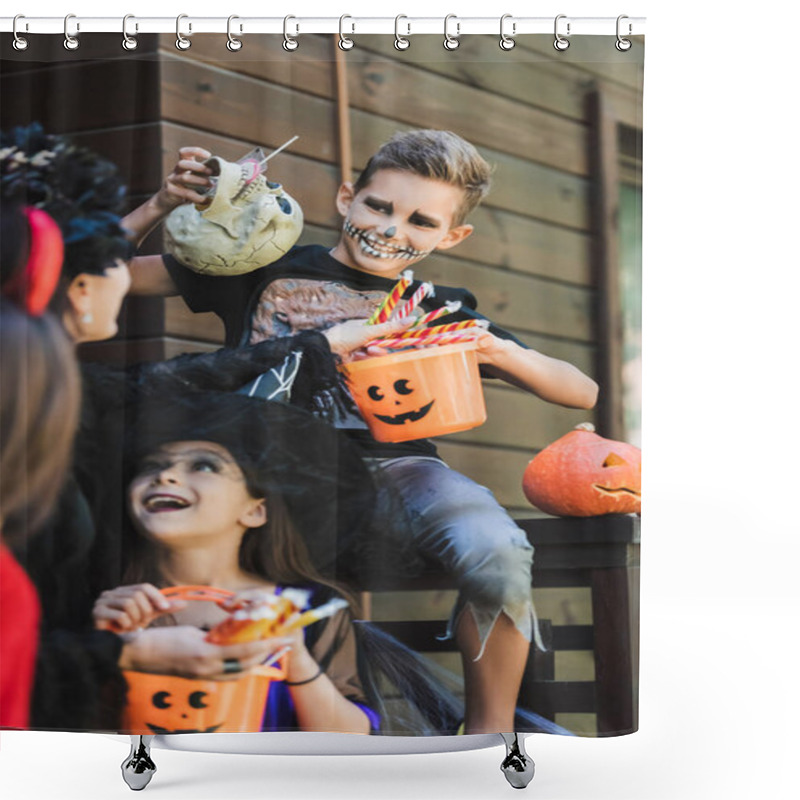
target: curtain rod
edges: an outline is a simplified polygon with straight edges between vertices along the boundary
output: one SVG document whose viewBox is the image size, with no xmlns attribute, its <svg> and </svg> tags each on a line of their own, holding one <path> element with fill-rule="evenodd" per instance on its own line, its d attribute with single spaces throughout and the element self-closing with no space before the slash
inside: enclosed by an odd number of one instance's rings
<svg viewBox="0 0 800 800">
<path fill-rule="evenodd" d="M 308 17 L 302 16 L 272 17 L 202 17 L 187 15 L 176 17 L 141 17 L 127 15 L 125 25 L 126 35 L 179 32 L 185 36 L 200 33 L 224 33 L 231 32 L 238 36 L 249 34 L 288 34 L 292 36 L 315 33 L 342 34 L 380 34 L 408 36 L 431 34 L 456 36 L 482 34 L 498 34 L 502 31 L 508 36 L 557 33 L 563 37 L 586 35 L 633 36 L 645 34 L 645 17 L 596 18 L 561 15 L 557 17 L 515 17 L 507 14 L 502 17 L 461 17 L 451 14 L 446 17 L 421 17 L 400 15 L 396 17 Z M 66 17 L 40 17 L 21 15 L 0 17 L 0 32 L 23 34 L 64 34 L 66 28 L 69 35 L 74 36 L 86 33 L 123 33 L 123 17 L 90 17 L 70 14 Z"/>
</svg>

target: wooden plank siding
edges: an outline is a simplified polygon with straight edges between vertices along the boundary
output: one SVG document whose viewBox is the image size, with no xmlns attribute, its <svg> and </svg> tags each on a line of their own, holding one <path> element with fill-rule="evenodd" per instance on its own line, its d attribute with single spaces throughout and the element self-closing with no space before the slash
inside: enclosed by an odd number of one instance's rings
<svg viewBox="0 0 800 800">
<path fill-rule="evenodd" d="M 151 57 L 138 57 L 130 60 L 114 60 L 67 63 L 58 62 L 18 72 L 3 72 L 0 87 L 3 99 L 1 120 L 3 127 L 39 120 L 46 125 L 48 132 L 59 133 L 85 132 L 158 121 L 159 115 L 159 99 L 154 89 L 158 81 L 159 63 Z M 108 95 L 113 86 L 113 98 Z"/>
<path fill-rule="evenodd" d="M 637 48 L 643 48 L 644 37 L 630 37 L 634 47 L 626 53 L 616 50 L 614 38 L 609 36 L 581 36 L 572 40 L 570 47 L 565 51 L 554 53 L 553 36 L 528 36 L 517 39 L 519 45 L 530 53 L 531 57 L 543 57 L 548 60 L 554 57 L 560 62 L 573 65 L 588 75 L 599 77 L 641 93 L 643 72 L 643 58 L 635 57 Z"/>
<path fill-rule="evenodd" d="M 455 128 L 476 146 L 485 145 L 505 152 L 521 154 L 524 158 L 584 175 L 588 173 L 587 153 L 583 140 L 585 126 L 562 116 L 543 112 L 534 105 L 525 105 L 496 92 L 473 86 L 468 82 L 422 68 L 425 58 L 395 57 L 387 58 L 362 47 L 348 53 L 349 95 L 352 108 L 418 127 L 424 119 L 435 119 L 441 127 Z M 220 74 L 237 74 L 253 78 L 255 82 L 276 85 L 333 100 L 335 96 L 333 72 L 321 79 L 319 75 L 320 62 L 332 60 L 332 38 L 322 36 L 310 36 L 303 40 L 303 55 L 297 54 L 300 63 L 309 58 L 315 59 L 314 67 L 294 70 L 278 67 L 275 61 L 230 58 L 209 40 L 183 53 L 180 58 L 192 63 L 202 62 L 218 69 Z M 275 48 L 275 43 L 265 36 L 259 44 L 261 53 Z M 487 120 L 500 123 L 509 118 L 514 119 L 515 125 L 486 125 Z M 379 141 L 369 144 L 367 156 L 383 141 L 382 136 Z M 173 57 L 175 49 L 162 50 L 164 56 Z M 366 37 L 367 44 L 386 37 Z"/>
<path fill-rule="evenodd" d="M 335 111 L 334 101 L 242 75 L 229 73 L 214 66 L 193 64 L 186 56 L 177 57 L 167 53 L 162 64 L 163 95 L 162 100 L 162 119 L 186 125 L 231 139 L 276 147 L 301 130 L 301 137 L 292 147 L 292 153 L 328 163 L 335 163 L 336 152 Z M 590 229 L 587 180 L 559 170 L 560 157 L 538 162 L 523 159 L 518 154 L 505 152 L 487 145 L 479 148 L 486 158 L 496 166 L 495 184 L 486 206 L 510 211 L 580 231 Z M 445 128 L 458 120 L 421 116 L 416 124 L 399 122 L 357 109 L 351 110 L 354 164 L 360 170 L 379 145 L 395 132 L 425 125 Z M 282 114 L 270 115 L 270 107 L 281 108 Z M 514 105 L 509 102 L 508 113 L 513 113 Z"/>
</svg>

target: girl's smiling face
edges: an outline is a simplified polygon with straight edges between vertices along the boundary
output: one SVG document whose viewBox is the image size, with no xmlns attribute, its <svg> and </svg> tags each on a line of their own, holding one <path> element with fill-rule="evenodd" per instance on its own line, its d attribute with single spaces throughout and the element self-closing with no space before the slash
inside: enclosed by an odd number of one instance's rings
<svg viewBox="0 0 800 800">
<path fill-rule="evenodd" d="M 132 518 L 137 531 L 170 546 L 188 545 L 231 534 L 240 536 L 245 530 L 265 524 L 267 518 L 265 500 L 251 497 L 243 472 L 227 448 L 205 440 L 166 443 L 142 461 L 129 488 L 129 501 Z"/>
</svg>

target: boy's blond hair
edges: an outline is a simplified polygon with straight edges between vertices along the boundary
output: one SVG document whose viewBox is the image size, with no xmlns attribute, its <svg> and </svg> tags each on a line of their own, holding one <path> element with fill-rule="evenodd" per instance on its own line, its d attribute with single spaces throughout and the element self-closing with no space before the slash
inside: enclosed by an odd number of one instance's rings
<svg viewBox="0 0 800 800">
<path fill-rule="evenodd" d="M 464 191 L 464 198 L 456 213 L 452 226 L 461 225 L 467 216 L 489 192 L 492 169 L 474 146 L 456 134 L 449 131 L 433 130 L 414 130 L 396 134 L 372 156 L 353 187 L 356 193 L 365 188 L 375 173 L 382 169 L 402 170 L 427 178 L 437 179 L 460 188 Z"/>
</svg>

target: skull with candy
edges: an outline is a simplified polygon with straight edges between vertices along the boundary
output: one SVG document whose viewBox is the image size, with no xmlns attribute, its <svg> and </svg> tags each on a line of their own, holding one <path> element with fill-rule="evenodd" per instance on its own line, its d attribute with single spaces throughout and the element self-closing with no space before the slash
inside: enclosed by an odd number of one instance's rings
<svg viewBox="0 0 800 800">
<path fill-rule="evenodd" d="M 211 168 L 215 178 L 214 194 L 208 206 L 184 205 L 176 208 L 167 219 L 165 225 L 165 242 L 167 251 L 183 264 L 196 272 L 218 276 L 243 274 L 272 263 L 287 253 L 299 238 L 303 225 L 303 214 L 298 202 L 283 190 L 282 184 L 266 180 L 266 160 L 258 147 L 238 162 L 230 162 L 215 156 L 204 163 Z"/>
</svg>

